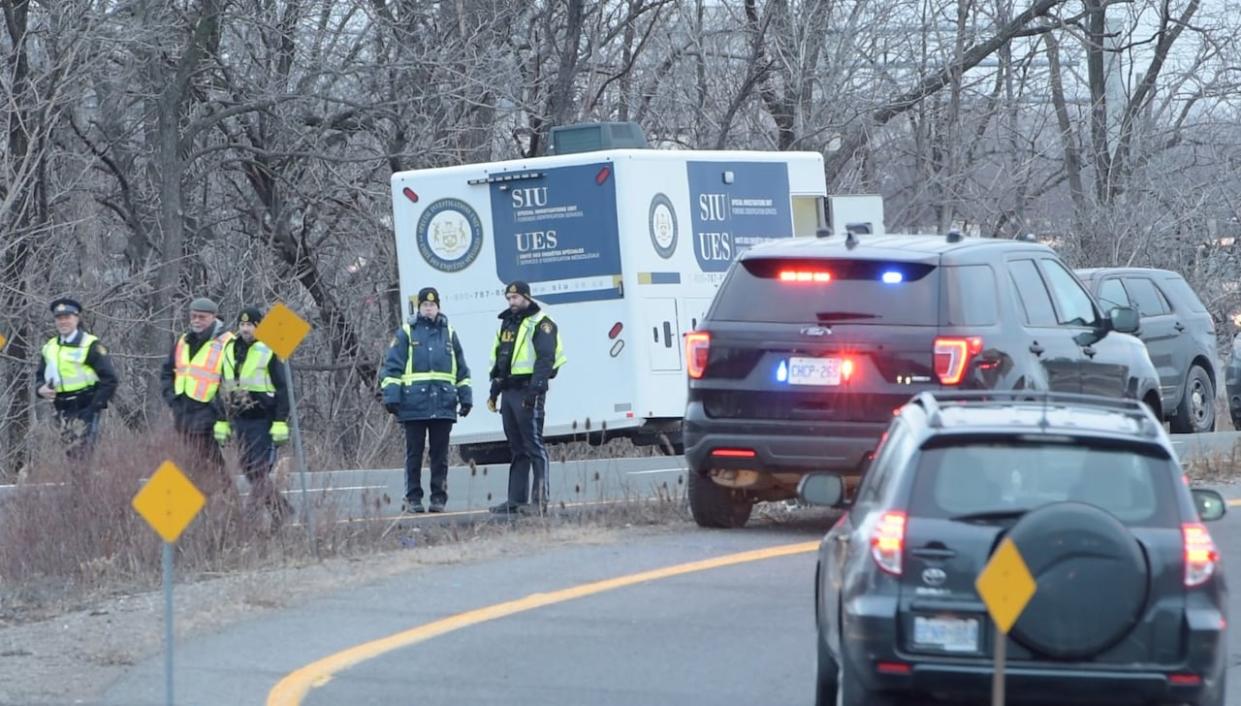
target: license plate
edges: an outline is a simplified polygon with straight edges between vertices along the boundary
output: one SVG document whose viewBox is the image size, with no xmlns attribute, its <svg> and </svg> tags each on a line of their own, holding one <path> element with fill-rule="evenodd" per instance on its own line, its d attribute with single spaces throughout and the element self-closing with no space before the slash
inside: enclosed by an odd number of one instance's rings
<svg viewBox="0 0 1241 706">
<path fill-rule="evenodd" d="M 841 358 L 818 358 L 792 357 L 789 361 L 789 375 L 788 380 L 790 385 L 827 386 L 837 386 L 841 384 Z"/>
<path fill-rule="evenodd" d="M 948 652 L 974 653 L 978 651 L 978 642 L 979 624 L 977 619 L 966 618 L 923 617 L 919 616 L 914 618 L 914 642 L 917 646 L 934 648 Z"/>
</svg>

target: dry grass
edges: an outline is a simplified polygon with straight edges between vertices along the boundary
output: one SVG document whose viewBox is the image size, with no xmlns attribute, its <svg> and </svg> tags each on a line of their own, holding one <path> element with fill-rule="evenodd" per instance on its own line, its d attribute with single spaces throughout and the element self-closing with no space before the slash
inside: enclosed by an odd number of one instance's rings
<svg viewBox="0 0 1241 706">
<path fill-rule="evenodd" d="M 331 558 L 349 558 L 414 547 L 469 544 L 516 532 L 542 534 L 590 528 L 654 525 L 689 519 L 681 482 L 656 488 L 653 496 L 611 482 L 581 467 L 569 507 L 556 508 L 546 517 L 528 517 L 512 523 L 485 516 L 450 523 L 394 522 L 380 519 L 393 499 L 382 493 L 366 497 L 362 507 L 345 517 L 325 492 L 311 494 L 316 533 L 312 544 L 304 526 L 294 522 L 274 529 L 267 514 L 247 511 L 246 501 L 226 477 L 208 468 L 174 435 L 138 435 L 111 429 L 100 441 L 88 467 L 75 468 L 66 463 L 53 437 L 36 438 L 41 450 L 35 457 L 50 460 L 30 469 L 15 492 L 0 504 L 0 593 L 0 624 L 24 622 L 74 608 L 105 596 L 129 594 L 155 588 L 159 582 L 161 541 L 130 506 L 144 479 L 168 457 L 175 461 L 208 497 L 206 506 L 178 541 L 176 562 L 178 582 L 202 580 L 275 567 L 303 566 Z M 277 606 L 281 595 L 259 592 L 247 599 L 257 607 Z M 226 454 L 229 474 L 237 473 L 235 454 Z M 457 492 L 478 493 L 469 481 Z M 471 469 L 471 475 L 488 473 L 488 467 Z M 572 465 L 566 452 L 555 460 Z M 484 498 L 469 497 L 472 506 Z"/>
<path fill-rule="evenodd" d="M 1191 481 L 1206 483 L 1232 483 L 1241 480 L 1241 443 L 1234 443 L 1233 447 L 1226 452 L 1209 454 L 1198 454 L 1191 460 L 1183 464 L 1186 474 Z"/>
</svg>

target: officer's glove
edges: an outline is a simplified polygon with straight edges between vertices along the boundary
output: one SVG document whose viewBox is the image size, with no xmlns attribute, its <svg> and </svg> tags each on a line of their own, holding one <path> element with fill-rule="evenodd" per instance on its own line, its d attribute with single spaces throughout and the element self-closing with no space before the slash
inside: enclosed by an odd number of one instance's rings
<svg viewBox="0 0 1241 706">
<path fill-rule="evenodd" d="M 213 427 L 213 434 L 216 441 L 221 444 L 225 444 L 231 435 L 231 427 L 228 421 L 224 420 L 218 420 Z"/>
<path fill-rule="evenodd" d="M 493 413 L 497 411 L 496 399 L 494 396 L 488 398 L 486 405 L 488 410 Z"/>
<path fill-rule="evenodd" d="M 459 412 L 459 416 L 463 418 L 468 416 L 472 409 L 472 405 L 468 404 L 461 404 Z"/>
<path fill-rule="evenodd" d="M 273 443 L 277 445 L 281 445 L 287 443 L 289 436 L 289 429 L 287 423 L 283 421 L 275 421 L 271 424 L 270 433 Z"/>
<path fill-rule="evenodd" d="M 399 410 L 399 404 L 395 403 L 386 403 L 384 406 L 387 411 L 391 414 L 397 414 Z"/>
</svg>

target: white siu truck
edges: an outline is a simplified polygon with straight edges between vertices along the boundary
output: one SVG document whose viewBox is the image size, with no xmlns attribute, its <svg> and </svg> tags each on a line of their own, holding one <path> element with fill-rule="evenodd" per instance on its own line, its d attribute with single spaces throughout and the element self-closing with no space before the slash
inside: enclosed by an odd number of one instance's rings
<svg viewBox="0 0 1241 706">
<path fill-rule="evenodd" d="M 476 410 L 456 425 L 453 436 L 464 458 L 483 464 L 508 461 L 500 415 L 486 411 L 491 351 L 508 281 L 528 281 L 535 299 L 559 325 L 567 360 L 549 387 L 545 433 L 548 443 L 578 439 L 597 444 L 617 436 L 679 452 L 687 386 L 682 336 L 697 327 L 733 259 L 751 245 L 773 239 L 815 235 L 823 227 L 861 224 L 877 235 L 883 232 L 882 202 L 876 197 L 842 197 L 835 209 L 827 197 L 822 155 L 808 152 L 709 151 L 607 148 L 607 140 L 589 140 L 598 125 L 558 127 L 553 136 L 554 156 L 408 171 L 392 175 L 393 214 L 402 300 L 410 303 L 420 287 L 433 286 L 440 291 L 443 311 L 461 339 L 472 374 Z"/>
</svg>

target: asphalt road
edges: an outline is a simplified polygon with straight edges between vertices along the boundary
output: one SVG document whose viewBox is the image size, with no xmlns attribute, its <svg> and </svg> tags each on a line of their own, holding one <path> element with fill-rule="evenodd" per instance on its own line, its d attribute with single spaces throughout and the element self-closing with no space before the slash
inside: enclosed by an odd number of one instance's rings
<svg viewBox="0 0 1241 706">
<path fill-rule="evenodd" d="M 178 704 L 266 703 L 270 706 L 348 704 L 536 704 L 546 706 L 593 704 L 810 704 L 814 665 L 812 607 L 813 546 L 832 518 L 821 513 L 780 524 L 770 522 L 740 531 L 689 530 L 667 535 L 637 537 L 622 544 L 554 548 L 535 556 L 423 570 L 287 610 L 178 645 Z M 589 583 L 728 554 L 800 544 L 800 553 L 647 580 L 599 591 Z M 104 706 L 161 704 L 162 662 L 156 657 L 136 667 L 109 690 Z M 1221 549 L 1230 583 L 1241 581 L 1241 508 L 1210 527 Z M 1241 705 L 1241 674 L 1233 674 L 1229 704 Z M 282 688 L 300 677 L 309 686 L 304 699 Z M 1241 662 L 1241 632 L 1229 635 L 1234 664 Z M 1239 592 L 1233 590 L 1232 615 L 1241 615 Z M 1241 506 L 1241 487 L 1226 490 Z M 324 658 L 337 663 L 320 670 Z"/>
</svg>

